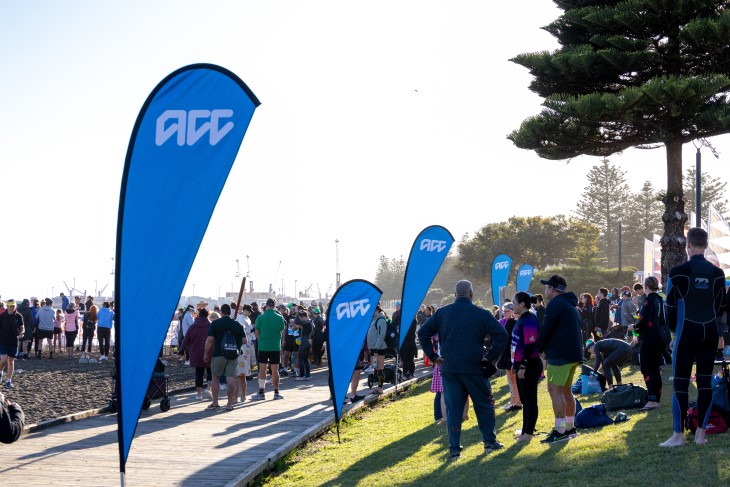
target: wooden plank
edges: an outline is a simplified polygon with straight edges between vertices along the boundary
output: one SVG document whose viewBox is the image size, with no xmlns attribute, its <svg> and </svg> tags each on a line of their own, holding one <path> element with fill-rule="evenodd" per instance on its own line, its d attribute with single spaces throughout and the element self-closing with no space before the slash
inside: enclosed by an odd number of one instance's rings
<svg viewBox="0 0 730 487">
<path fill-rule="evenodd" d="M 222 409 L 213 411 L 205 409 L 209 402 L 195 401 L 195 392 L 172 397 L 172 409 L 164 413 L 159 410 L 159 401 L 155 401 L 150 409 L 142 412 L 126 467 L 126 478 L 129 485 L 142 486 L 192 485 L 211 486 L 240 484 L 250 475 L 245 472 L 256 472 L 268 467 L 270 460 L 300 442 L 302 437 L 311 433 L 312 425 L 323 423 L 333 417 L 327 382 L 327 370 L 313 370 L 313 381 L 305 383 L 295 382 L 290 378 L 282 379 L 281 390 L 285 400 L 274 401 L 272 391 L 267 389 L 267 400 L 259 402 L 246 401 L 227 413 Z M 104 414 L 78 421 L 61 424 L 25 436 L 11 446 L 1 448 L 0 477 L 4 485 L 25 485 L 30 477 L 38 485 L 65 485 L 84 486 L 115 485 L 119 483 L 116 415 Z M 255 392 L 254 382 L 249 382 L 248 396 Z M 222 394 L 219 403 L 224 404 L 226 400 Z"/>
</svg>

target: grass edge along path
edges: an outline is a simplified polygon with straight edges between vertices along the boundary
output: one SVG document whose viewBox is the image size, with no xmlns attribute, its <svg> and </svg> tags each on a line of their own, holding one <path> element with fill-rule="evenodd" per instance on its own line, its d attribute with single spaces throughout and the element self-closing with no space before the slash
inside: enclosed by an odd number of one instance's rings
<svg viewBox="0 0 730 487">
<path fill-rule="evenodd" d="M 446 428 L 433 422 L 433 394 L 429 392 L 430 380 L 414 386 L 402 394 L 398 401 L 381 401 L 358 411 L 341 421 L 340 432 L 342 443 L 338 444 L 334 427 L 280 459 L 271 470 L 256 479 L 253 485 L 323 485 L 327 486 L 436 484 L 563 486 L 603 485 L 642 486 L 663 485 L 730 485 L 730 433 L 709 436 L 709 445 L 702 447 L 694 445 L 692 435 L 685 435 L 688 446 L 667 450 L 657 445 L 671 435 L 671 400 L 672 384 L 668 381 L 669 367 L 665 367 L 662 409 L 648 412 L 626 410 L 631 418 L 628 422 L 597 429 L 583 430 L 578 438 L 552 445 L 539 444 L 540 435 L 528 444 L 516 444 L 513 438 L 515 429 L 521 427 L 521 411 L 509 413 L 502 410 L 509 398 L 505 377 L 493 380 L 497 421 L 497 436 L 506 448 L 485 456 L 473 409 L 462 430 L 463 457 L 457 462 L 448 462 L 448 441 Z M 546 385 L 543 381 L 539 387 L 540 415 L 536 429 L 546 434 L 553 426 L 553 416 Z M 624 383 L 644 384 L 637 366 L 624 369 Z M 577 396 L 584 406 L 600 402 L 599 395 Z M 690 391 L 690 402 L 697 396 L 693 385 Z"/>
</svg>

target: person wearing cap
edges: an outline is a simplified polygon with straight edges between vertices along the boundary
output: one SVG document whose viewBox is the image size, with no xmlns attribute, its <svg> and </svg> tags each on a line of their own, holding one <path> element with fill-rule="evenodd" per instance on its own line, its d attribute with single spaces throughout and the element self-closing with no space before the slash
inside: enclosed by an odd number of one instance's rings
<svg viewBox="0 0 730 487">
<path fill-rule="evenodd" d="M 597 373 L 602 364 L 608 386 L 613 386 L 613 376 L 615 376 L 617 385 L 621 385 L 622 381 L 620 369 L 620 365 L 626 361 L 631 359 L 632 351 L 631 345 L 621 339 L 611 338 L 607 338 L 596 342 L 590 339 L 586 341 L 585 346 L 586 357 L 590 357 L 591 353 L 595 355 L 594 371 Z"/>
<path fill-rule="evenodd" d="M 325 322 L 321 315 L 321 311 L 319 307 L 315 307 L 312 311 L 313 317 L 314 333 L 312 343 L 312 349 L 314 357 L 314 366 L 322 366 L 322 359 L 324 351 L 325 339 Z"/>
<path fill-rule="evenodd" d="M 23 335 L 24 329 L 24 325 L 23 318 L 17 310 L 15 301 L 11 299 L 6 302 L 7 308 L 5 312 L 0 314 L 0 375 L 1 374 L 7 363 L 7 375 L 5 378 L 5 387 L 9 389 L 13 388 L 12 381 L 14 370 L 14 361 L 18 351 L 18 345 L 19 337 Z M 2 376 L 0 376 L 0 381 L 2 381 Z"/>
<path fill-rule="evenodd" d="M 38 346 L 36 352 L 36 358 L 40 359 L 42 355 L 43 341 L 45 339 L 48 345 L 49 354 L 49 358 L 53 358 L 52 343 L 54 332 L 54 327 L 55 313 L 52 307 L 53 301 L 49 298 L 45 298 L 44 302 L 44 306 L 39 309 L 36 315 L 38 322 L 37 336 Z"/>
<path fill-rule="evenodd" d="M 279 370 L 282 332 L 286 329 L 286 323 L 283 317 L 274 310 L 276 304 L 274 299 L 270 298 L 266 302 L 266 307 L 264 312 L 256 319 L 255 328 L 255 332 L 258 344 L 258 370 L 259 368 L 258 380 L 259 386 L 257 394 L 252 395 L 251 400 L 265 400 L 265 395 L 266 373 L 268 364 L 271 364 L 272 383 L 274 390 L 274 400 L 285 399 L 279 392 L 280 377 Z"/>
<path fill-rule="evenodd" d="M 506 345 L 509 336 L 490 312 L 473 304 L 473 286 L 469 280 L 461 280 L 455 284 L 455 302 L 440 308 L 419 329 L 418 338 L 425 355 L 435 364 L 440 366 L 447 414 L 450 460 L 459 460 L 462 447 L 460 443 L 463 413 L 467 397 L 471 397 L 484 446 L 484 453 L 488 454 L 504 447 L 496 438 L 494 403 L 489 377 L 497 371 L 492 362 L 497 359 Z M 434 351 L 432 340 L 433 335 L 438 335 L 440 346 L 440 355 Z M 492 338 L 492 347 L 486 352 L 483 343 L 489 334 Z"/>
<path fill-rule="evenodd" d="M 555 419 L 555 429 L 540 443 L 551 443 L 566 440 L 577 435 L 574 424 L 576 404 L 571 388 L 575 371 L 583 357 L 582 336 L 580 316 L 576 308 L 578 300 L 574 293 L 567 291 L 567 283 L 564 277 L 554 274 L 547 280 L 540 281 L 545 287 L 544 295 L 549 301 L 546 308 L 544 321 L 541 325 L 536 344 L 537 351 L 546 356 L 548 390 L 552 403 Z"/>
</svg>

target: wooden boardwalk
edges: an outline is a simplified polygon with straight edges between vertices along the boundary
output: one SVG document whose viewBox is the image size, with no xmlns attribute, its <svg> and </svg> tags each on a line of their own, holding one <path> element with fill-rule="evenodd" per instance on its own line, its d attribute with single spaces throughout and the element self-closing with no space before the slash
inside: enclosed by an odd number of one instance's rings
<svg viewBox="0 0 730 487">
<path fill-rule="evenodd" d="M 327 369 L 317 369 L 311 382 L 297 382 L 290 378 L 283 379 L 281 390 L 285 400 L 275 401 L 269 385 L 266 401 L 252 402 L 248 399 L 231 411 L 205 409 L 210 401 L 196 401 L 194 392 L 171 396 L 172 408 L 164 414 L 159 408 L 159 401 L 154 401 L 149 410 L 142 412 L 126 466 L 126 486 L 204 486 L 245 485 L 268 466 L 295 447 L 329 426 L 334 418 L 327 382 Z M 0 477 L 3 485 L 90 486 L 111 486 L 120 484 L 116 416 L 108 413 L 56 426 L 26 435 L 13 445 L 0 445 Z M 255 392 L 257 381 L 249 381 L 247 395 Z M 416 376 L 422 378 L 431 374 L 419 367 Z M 368 387 L 362 380 L 360 391 Z M 374 401 L 376 396 L 370 396 L 368 402 Z"/>
</svg>

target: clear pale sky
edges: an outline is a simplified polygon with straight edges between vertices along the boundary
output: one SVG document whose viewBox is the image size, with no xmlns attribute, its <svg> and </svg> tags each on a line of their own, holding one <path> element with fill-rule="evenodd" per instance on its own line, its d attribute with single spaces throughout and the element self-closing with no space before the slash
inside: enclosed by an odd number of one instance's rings
<svg viewBox="0 0 730 487">
<path fill-rule="evenodd" d="M 342 281 L 357 278 L 373 280 L 379 256 L 406 258 L 416 235 L 428 225 L 442 224 L 459 240 L 463 234 L 512 216 L 571 214 L 584 187 L 587 171 L 600 161 L 585 156 L 569 163 L 542 160 L 532 153 L 518 149 L 505 137 L 525 118 L 540 111 L 540 99 L 529 91 L 530 73 L 507 60 L 518 53 L 557 48 L 554 38 L 541 29 L 560 14 L 551 1 L 511 2 L 373 1 L 369 2 L 175 1 L 53 1 L 15 2 L 0 0 L 0 106 L 4 115 L 0 119 L 0 207 L 3 213 L 0 276 L 1 299 L 57 294 L 75 282 L 79 290 L 112 289 L 120 180 L 132 126 L 147 95 L 165 76 L 181 66 L 201 62 L 220 64 L 238 74 L 261 100 L 209 226 L 183 293 L 214 297 L 234 287 L 237 258 L 245 276 L 248 254 L 255 290 L 266 291 L 282 261 L 275 286 L 290 293 L 318 283 L 323 294 L 335 280 L 337 238 Z M 649 179 L 657 189 L 666 188 L 665 151 L 629 150 L 610 159 L 627 172 L 633 192 Z M 711 140 L 722 153 L 718 161 L 705 149 L 702 168 L 727 181 L 728 135 Z M 206 191 L 206 182 L 191 174 L 190 191 Z M 685 168 L 694 163 L 695 149 L 691 144 L 684 148 Z M 178 215 L 181 233 L 169 239 L 184 238 L 185 215 Z"/>
</svg>

